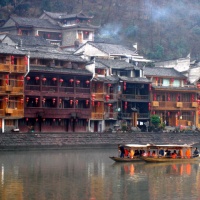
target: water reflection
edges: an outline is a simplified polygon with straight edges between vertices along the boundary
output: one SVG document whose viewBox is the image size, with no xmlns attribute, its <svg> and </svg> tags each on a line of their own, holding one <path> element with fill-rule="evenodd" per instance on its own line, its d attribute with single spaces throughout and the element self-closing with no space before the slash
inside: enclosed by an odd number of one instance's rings
<svg viewBox="0 0 200 200">
<path fill-rule="evenodd" d="M 52 151 L 24 152 L 2 152 L 0 155 L 1 179 L 0 195 L 2 200 L 51 200 L 121 200 L 123 199 L 130 200 L 134 199 L 139 200 L 158 200 L 163 199 L 168 200 L 200 199 L 200 194 L 199 190 L 200 186 L 200 177 L 199 162 L 194 163 L 158 164 L 148 164 L 143 162 L 135 163 L 115 163 L 108 158 L 117 150 L 109 149 L 86 149 L 84 150 L 79 149 L 75 150 Z"/>
</svg>

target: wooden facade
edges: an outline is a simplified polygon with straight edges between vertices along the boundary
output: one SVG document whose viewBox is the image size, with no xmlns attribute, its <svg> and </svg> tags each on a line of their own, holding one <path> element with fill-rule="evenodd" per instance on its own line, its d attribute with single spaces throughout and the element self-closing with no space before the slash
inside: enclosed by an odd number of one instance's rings
<svg viewBox="0 0 200 200">
<path fill-rule="evenodd" d="M 2 132 L 7 131 L 9 131 L 18 128 L 18 119 L 23 118 L 24 116 L 24 76 L 26 72 L 28 63 L 28 57 L 24 56 L 26 55 L 22 53 L 16 54 L 12 54 L 12 50 L 9 54 L 0 54 L 0 117 L 1 121 L 0 125 L 1 125 Z"/>
<path fill-rule="evenodd" d="M 45 132 L 49 131 L 54 132 L 83 132 L 87 131 L 88 127 L 88 121 L 90 117 L 91 112 L 90 89 L 90 79 L 92 78 L 92 74 L 88 71 L 84 69 L 84 63 L 72 62 L 72 65 L 76 65 L 77 69 L 71 68 L 66 68 L 62 66 L 54 66 L 53 68 L 48 66 L 35 66 L 36 60 L 32 58 L 30 65 L 30 71 L 25 78 L 25 95 L 24 99 L 25 105 L 25 111 L 24 115 L 25 117 L 21 120 L 19 120 L 19 127 L 21 132 L 34 131 Z M 40 63 L 39 59 L 37 57 L 37 63 Z"/>
<path fill-rule="evenodd" d="M 151 90 L 151 105 L 150 109 L 152 114 L 156 114 L 160 116 L 162 122 L 169 126 L 178 126 L 185 127 L 195 125 L 193 126 L 198 126 L 197 122 L 198 118 L 197 109 L 198 111 L 197 94 L 198 90 L 195 86 L 187 85 L 186 80 L 182 78 L 178 78 L 154 77 Z M 164 82 L 165 79 L 165 84 Z"/>
</svg>

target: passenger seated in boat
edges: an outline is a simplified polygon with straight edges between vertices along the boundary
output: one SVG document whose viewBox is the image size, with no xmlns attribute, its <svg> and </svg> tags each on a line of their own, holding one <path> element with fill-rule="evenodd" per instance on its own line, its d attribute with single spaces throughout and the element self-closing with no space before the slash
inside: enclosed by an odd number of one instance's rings
<svg viewBox="0 0 200 200">
<path fill-rule="evenodd" d="M 156 152 L 154 150 L 152 153 L 152 157 L 156 157 Z"/>
<path fill-rule="evenodd" d="M 197 147 L 196 147 L 193 153 L 194 158 L 195 157 L 198 157 L 199 155 L 199 151 Z"/>
<path fill-rule="evenodd" d="M 190 158 L 191 156 L 191 152 L 189 148 L 185 151 L 187 152 L 185 153 L 187 158 Z"/>
<path fill-rule="evenodd" d="M 171 157 L 171 151 L 167 150 L 166 149 L 167 153 L 166 151 L 166 157 Z"/>
<path fill-rule="evenodd" d="M 171 157 L 175 159 L 176 157 L 177 159 L 177 154 L 175 149 L 174 151 L 171 156 Z"/>
<path fill-rule="evenodd" d="M 128 149 L 124 149 L 125 153 L 124 156 L 127 157 L 129 156 L 129 150 Z"/>
<path fill-rule="evenodd" d="M 150 157 L 151 156 L 151 152 L 149 151 L 148 150 L 147 156 Z"/>
<path fill-rule="evenodd" d="M 179 158 L 183 158 L 183 152 L 181 148 L 178 152 L 177 157 Z"/>
<path fill-rule="evenodd" d="M 129 154 L 130 158 L 133 158 L 134 157 L 134 153 L 133 149 L 131 149 Z"/>
<path fill-rule="evenodd" d="M 164 156 L 164 150 L 162 149 L 159 150 L 159 155 L 162 156 Z"/>
<path fill-rule="evenodd" d="M 135 150 L 134 156 L 139 156 L 140 155 L 139 150 Z"/>
</svg>

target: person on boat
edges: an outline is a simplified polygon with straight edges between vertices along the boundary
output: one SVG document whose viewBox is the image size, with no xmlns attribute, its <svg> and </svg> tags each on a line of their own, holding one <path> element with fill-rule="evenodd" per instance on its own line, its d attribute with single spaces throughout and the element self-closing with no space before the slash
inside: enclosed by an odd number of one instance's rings
<svg viewBox="0 0 200 200">
<path fill-rule="evenodd" d="M 132 148 L 130 151 L 130 155 L 129 153 L 131 159 L 132 158 L 134 157 L 134 152 Z"/>
<path fill-rule="evenodd" d="M 162 149 L 159 150 L 159 155 L 162 156 L 164 156 L 164 150 Z"/>
<path fill-rule="evenodd" d="M 128 149 L 124 149 L 124 153 L 125 151 L 124 156 L 127 157 L 129 156 L 129 150 Z"/>
<path fill-rule="evenodd" d="M 139 156 L 140 155 L 139 150 L 135 150 L 134 156 Z"/>
<path fill-rule="evenodd" d="M 175 149 L 171 156 L 173 159 L 177 158 L 177 154 Z"/>
<path fill-rule="evenodd" d="M 155 149 L 152 153 L 152 157 L 156 157 L 156 154 Z"/>
<path fill-rule="evenodd" d="M 186 153 L 185 153 L 187 158 L 190 158 L 191 156 L 191 152 L 190 148 L 187 148 Z"/>
<path fill-rule="evenodd" d="M 148 150 L 147 157 L 150 157 L 151 156 L 151 152 L 149 151 Z"/>
<path fill-rule="evenodd" d="M 120 153 L 120 157 L 123 158 L 124 158 L 125 152 L 124 146 L 120 145 L 119 147 Z"/>
<path fill-rule="evenodd" d="M 199 151 L 197 147 L 196 147 L 193 153 L 194 158 L 195 157 L 198 157 L 199 155 Z"/>
<path fill-rule="evenodd" d="M 178 152 L 177 157 L 179 158 L 183 158 L 183 152 L 181 148 Z"/>
<path fill-rule="evenodd" d="M 171 151 L 167 150 L 166 151 L 166 157 L 171 157 Z"/>
</svg>

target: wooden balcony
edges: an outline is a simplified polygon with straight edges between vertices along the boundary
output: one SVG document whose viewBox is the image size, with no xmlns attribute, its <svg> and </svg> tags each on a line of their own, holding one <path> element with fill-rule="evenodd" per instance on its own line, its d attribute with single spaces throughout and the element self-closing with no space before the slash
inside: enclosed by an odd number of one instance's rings
<svg viewBox="0 0 200 200">
<path fill-rule="evenodd" d="M 10 64 L 4 64 L 0 63 L 0 72 L 10 72 Z"/>
<path fill-rule="evenodd" d="M 103 113 L 91 113 L 91 120 L 103 120 L 104 113 L 103 115 Z"/>
<path fill-rule="evenodd" d="M 182 108 L 183 107 L 183 103 L 181 102 L 177 102 L 176 105 L 177 108 Z"/>
<path fill-rule="evenodd" d="M 158 107 L 159 106 L 159 102 L 157 101 L 153 101 L 152 104 L 153 107 Z"/>
<path fill-rule="evenodd" d="M 95 95 L 95 99 L 93 100 L 98 101 L 104 101 L 104 95 L 106 94 L 102 93 L 92 93 Z"/>
<path fill-rule="evenodd" d="M 5 113 L 8 114 L 12 114 L 13 113 L 13 109 L 11 108 L 6 108 Z"/>
<path fill-rule="evenodd" d="M 25 73 L 26 71 L 26 65 L 10 65 L 10 72 L 13 73 Z"/>
<path fill-rule="evenodd" d="M 197 108 L 198 107 L 198 103 L 196 102 L 192 102 L 192 108 Z"/>
<path fill-rule="evenodd" d="M 66 108 L 62 109 L 58 108 L 49 108 L 33 107 L 25 108 L 25 116 L 31 118 L 36 118 L 38 114 L 42 116 L 42 118 L 68 118 L 75 117 L 89 119 L 91 114 L 91 110 L 88 108 L 81 109 L 79 108 Z"/>
<path fill-rule="evenodd" d="M 116 112 L 106 112 L 104 116 L 104 119 L 108 119 L 106 120 L 111 119 L 117 119 L 118 115 L 118 113 Z"/>
<path fill-rule="evenodd" d="M 11 94 L 23 94 L 24 92 L 24 88 L 22 87 L 13 87 L 12 90 Z"/>
<path fill-rule="evenodd" d="M 159 101 L 159 106 L 155 107 L 152 108 L 155 110 L 176 110 L 174 111 L 178 110 L 177 111 L 183 110 L 181 111 L 188 110 L 186 111 L 191 110 L 195 111 L 196 109 L 196 107 L 192 107 L 192 102 L 179 102 L 163 101 Z"/>
<path fill-rule="evenodd" d="M 149 100 L 149 95 L 141 95 L 127 94 L 122 94 L 121 98 L 123 99 L 121 100 L 128 101 L 132 101 L 139 102 L 143 101 L 144 102 L 148 102 Z"/>
<path fill-rule="evenodd" d="M 6 116 L 6 118 L 12 117 L 11 118 L 15 117 L 16 118 L 20 118 L 24 117 L 24 109 L 20 109 L 14 108 L 16 109 L 11 108 L 7 108 L 6 107 L 4 116 Z"/>
</svg>

